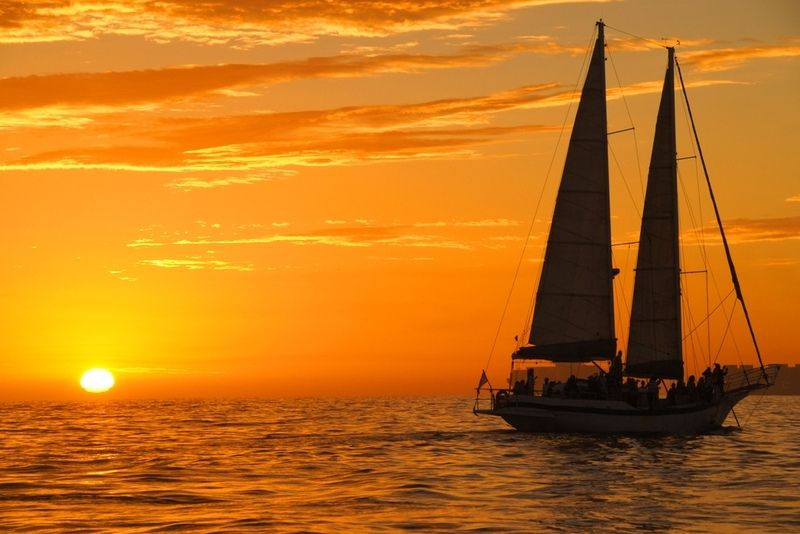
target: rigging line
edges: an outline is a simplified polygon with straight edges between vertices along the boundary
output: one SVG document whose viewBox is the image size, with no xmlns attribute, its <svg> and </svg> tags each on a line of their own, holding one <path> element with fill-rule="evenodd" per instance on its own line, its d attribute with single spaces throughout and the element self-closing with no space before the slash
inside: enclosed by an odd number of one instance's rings
<svg viewBox="0 0 800 534">
<path fill-rule="evenodd" d="M 716 363 L 718 359 L 724 345 L 733 317 L 734 316 L 733 311 L 735 311 L 735 306 L 736 300 L 734 303 L 734 309 L 731 314 L 729 318 L 722 336 L 719 347 L 715 355 L 714 359 L 712 363 Z"/>
<path fill-rule="evenodd" d="M 555 149 L 550 161 L 531 221 L 522 251 L 519 258 L 508 294 L 506 298 L 500 320 L 498 324 L 485 367 L 487 369 L 494 353 L 503 323 L 510 304 L 511 299 L 531 236 L 541 204 L 547 184 L 550 178 L 553 165 L 555 161 L 557 151 L 563 137 L 567 122 L 580 82 L 584 69 L 586 69 L 594 42 L 596 39 L 597 27 L 595 26 L 588 46 L 586 50 L 582 67 L 572 93 L 568 107 L 563 120 L 561 129 L 558 136 Z M 541 277 L 541 268 L 539 274 Z"/>
<path fill-rule="evenodd" d="M 746 425 L 752 415 L 756 410 L 766 394 L 766 388 L 765 388 L 760 395 L 757 396 L 757 398 L 756 402 L 752 408 L 748 413 L 744 421 L 745 426 Z"/>
<path fill-rule="evenodd" d="M 733 415 L 737 425 L 740 430 L 742 427 L 737 416 L 733 407 L 731 409 L 732 416 Z"/>
<path fill-rule="evenodd" d="M 706 244 L 705 235 L 703 205 L 703 198 L 701 193 L 700 176 L 698 165 L 697 151 L 694 143 L 690 143 L 692 151 L 694 163 L 694 172 L 700 225 L 698 226 L 700 248 L 704 269 L 706 270 L 705 281 L 706 315 L 709 315 L 710 303 L 708 279 L 708 272 L 710 269 Z M 707 324 L 707 341 L 706 352 L 710 357 L 711 347 L 711 324 L 709 320 Z M 685 104 L 683 110 L 684 120 L 689 131 L 690 129 L 690 122 Z"/>
<path fill-rule="evenodd" d="M 710 320 L 710 317 L 715 313 L 717 309 L 724 305 L 725 301 L 735 292 L 732 289 L 724 298 L 708 315 L 704 320 L 697 324 L 695 328 L 686 334 L 685 333 L 684 340 L 689 336 L 701 326 L 706 322 Z M 726 313 L 726 320 L 728 317 Z"/>
<path fill-rule="evenodd" d="M 690 208 L 690 216 L 694 225 L 693 232 L 699 246 L 700 256 L 706 273 L 705 278 L 705 288 L 706 316 L 710 316 L 710 304 L 708 280 L 709 262 L 705 239 L 705 233 L 703 207 L 698 168 L 697 155 L 696 147 L 694 143 L 690 143 L 692 155 L 677 160 L 694 159 L 695 181 L 697 196 L 697 203 L 699 224 L 695 221 L 693 212 Z M 706 357 L 710 365 L 711 349 L 711 324 L 710 320 L 706 322 Z M 684 101 L 682 108 L 687 130 L 691 131 L 691 125 L 687 111 L 686 106 Z M 681 185 L 687 206 L 690 206 L 688 190 L 683 181 L 681 175 Z M 719 298 L 719 290 L 716 286 L 716 279 L 712 271 L 712 276 Z"/>
<path fill-rule="evenodd" d="M 625 290 L 626 275 L 630 256 L 630 244 L 628 244 L 624 265 L 620 271 L 618 283 L 614 285 L 614 289 L 622 296 L 615 301 L 621 303 L 621 305 L 616 306 L 620 328 L 616 331 L 620 342 L 619 345 L 625 346 L 627 344 L 629 331 L 623 329 L 630 318 L 630 312 L 628 306 L 627 296 Z M 612 248 L 612 258 L 614 253 Z"/>
<path fill-rule="evenodd" d="M 721 218 L 711 184 L 709 175 L 699 140 L 685 86 L 680 66 L 676 59 L 675 62 L 679 76 L 682 90 L 690 120 L 698 152 L 708 187 L 710 196 L 720 231 L 724 248 L 729 266 L 731 276 L 738 300 L 741 302 L 743 311 L 758 359 L 763 376 L 768 384 L 768 378 L 752 324 L 743 296 L 727 240 L 722 223 Z"/>
<path fill-rule="evenodd" d="M 694 322 L 688 302 L 682 301 L 682 306 L 685 310 L 685 315 L 683 318 L 687 326 L 691 326 Z M 696 346 L 696 337 L 692 335 L 689 341 L 693 360 L 696 366 L 697 355 L 699 351 Z M 686 348 L 686 344 L 682 342 L 685 354 Z"/>
<path fill-rule="evenodd" d="M 608 150 L 612 157 L 621 177 L 630 198 L 633 204 L 639 218 L 641 219 L 642 215 L 637 205 L 625 176 L 621 166 L 612 147 L 610 143 L 608 145 Z"/>
<path fill-rule="evenodd" d="M 606 28 L 610 29 L 637 39 L 650 43 L 662 48 L 671 48 L 664 44 L 649 38 L 647 38 L 622 30 L 605 24 Z"/>
<path fill-rule="evenodd" d="M 700 251 L 703 262 L 704 269 L 706 270 L 705 283 L 706 315 L 709 316 L 710 303 L 708 279 L 708 272 L 710 268 L 708 257 L 708 253 L 706 245 L 705 234 L 703 206 L 703 198 L 701 193 L 700 176 L 698 166 L 697 149 L 695 143 L 690 143 L 692 154 L 691 158 L 694 160 L 694 172 L 697 198 L 698 216 L 700 224 L 696 226 L 699 237 Z M 711 349 L 711 324 L 708 320 L 706 329 L 707 339 L 706 354 L 710 359 Z M 691 131 L 691 123 L 685 103 L 682 107 L 687 131 Z M 716 286 L 716 279 L 712 271 L 712 278 Z M 718 296 L 720 292 L 717 290 Z"/>
<path fill-rule="evenodd" d="M 644 185 L 641 162 L 639 152 L 639 146 L 634 123 L 622 85 L 609 47 L 607 46 L 609 62 L 610 62 L 615 75 L 620 92 L 621 97 L 627 113 L 634 139 L 634 151 L 636 156 L 638 176 L 639 174 L 640 187 L 642 198 L 644 198 Z M 635 201 L 633 206 L 636 206 Z"/>
<path fill-rule="evenodd" d="M 697 170 L 697 152 L 695 144 L 691 142 L 692 156 L 685 158 L 678 158 L 681 160 L 690 158 L 694 159 L 694 163 L 696 183 L 698 203 L 698 207 L 700 224 L 698 225 L 694 222 L 696 230 L 695 233 L 699 233 L 700 237 L 699 242 L 701 246 L 701 253 L 704 263 L 704 267 L 708 270 L 708 264 L 707 251 L 705 246 L 704 231 L 704 222 L 702 196 L 700 192 L 699 173 Z M 691 131 L 691 125 L 685 104 L 684 102 L 683 111 L 684 119 L 687 129 Z M 686 194 L 687 202 L 688 204 L 688 194 Z"/>
<path fill-rule="evenodd" d="M 620 305 L 615 307 L 616 316 L 616 320 L 619 325 L 621 325 L 623 321 L 622 313 Z M 615 301 L 619 301 L 620 297 L 620 291 L 618 285 L 619 284 L 615 284 L 611 287 L 613 288 Z M 615 331 L 619 342 L 620 340 L 621 342 L 619 329 L 615 327 Z"/>
<path fill-rule="evenodd" d="M 695 218 L 694 212 L 690 200 L 688 193 L 688 189 L 685 185 L 679 168 L 677 174 L 681 191 L 686 208 L 693 227 L 693 232 L 701 248 L 701 255 L 703 259 L 705 270 L 701 271 L 683 271 L 682 274 L 689 274 L 692 272 L 706 272 L 706 285 L 705 289 L 706 299 L 706 314 L 708 318 L 709 310 L 708 292 L 707 281 L 707 262 L 705 258 L 704 242 L 698 237 L 698 228 L 702 228 L 702 220 L 700 225 Z M 711 346 L 709 342 L 707 349 L 706 359 L 710 361 L 711 351 Z M 688 306 L 688 284 L 687 286 L 687 308 L 691 313 L 691 310 Z M 681 262 L 685 261 L 684 255 L 681 255 Z M 697 328 L 692 328 L 693 333 Z M 710 331 L 710 321 L 709 324 L 709 333 Z M 694 343 L 694 337 L 691 342 Z"/>
</svg>

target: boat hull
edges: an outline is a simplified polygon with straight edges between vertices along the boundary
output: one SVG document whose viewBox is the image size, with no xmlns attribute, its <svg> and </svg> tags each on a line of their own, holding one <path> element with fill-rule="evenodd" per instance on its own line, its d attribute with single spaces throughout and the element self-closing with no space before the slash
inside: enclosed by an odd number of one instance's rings
<svg viewBox="0 0 800 534">
<path fill-rule="evenodd" d="M 688 435 L 707 432 L 721 426 L 734 406 L 747 395 L 747 391 L 732 393 L 710 403 L 698 403 L 676 406 L 662 406 L 652 409 L 634 407 L 624 401 L 609 401 L 521 396 L 512 400 L 508 405 L 488 410 L 475 410 L 479 414 L 498 416 L 519 431 L 534 432 L 595 433 L 618 434 L 665 434 Z"/>
</svg>

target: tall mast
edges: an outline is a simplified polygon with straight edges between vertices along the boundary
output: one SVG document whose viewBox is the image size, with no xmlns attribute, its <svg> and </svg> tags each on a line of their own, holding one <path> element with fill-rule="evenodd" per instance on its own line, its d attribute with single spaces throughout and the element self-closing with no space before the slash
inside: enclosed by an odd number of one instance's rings
<svg viewBox="0 0 800 534">
<path fill-rule="evenodd" d="M 734 288 L 737 298 L 741 303 L 744 314 L 757 356 L 762 373 L 768 384 L 769 382 L 755 334 L 745 302 L 731 253 L 718 208 L 700 143 L 682 75 L 680 66 L 676 60 L 677 68 L 682 91 L 690 120 L 695 141 L 697 147 L 713 207 L 720 232 L 721 237 Z"/>
</svg>

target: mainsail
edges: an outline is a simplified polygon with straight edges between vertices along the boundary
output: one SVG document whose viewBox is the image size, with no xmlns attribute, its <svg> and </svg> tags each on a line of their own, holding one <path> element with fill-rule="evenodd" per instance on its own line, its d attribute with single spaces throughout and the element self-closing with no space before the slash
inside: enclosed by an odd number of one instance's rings
<svg viewBox="0 0 800 534">
<path fill-rule="evenodd" d="M 518 358 L 544 358 L 554 361 L 586 361 L 611 358 L 617 348 L 614 332 L 608 163 L 604 39 L 604 24 L 598 22 L 598 34 L 580 100 L 568 148 L 565 165 L 558 193 L 537 294 L 530 336 L 531 346 L 523 347 L 514 355 Z"/>
<path fill-rule="evenodd" d="M 683 377 L 680 293 L 680 269 L 679 260 L 676 153 L 673 58 L 674 50 L 669 48 L 668 65 L 657 120 L 642 221 L 633 298 L 627 356 L 627 373 L 631 375 L 678 379 Z"/>
</svg>

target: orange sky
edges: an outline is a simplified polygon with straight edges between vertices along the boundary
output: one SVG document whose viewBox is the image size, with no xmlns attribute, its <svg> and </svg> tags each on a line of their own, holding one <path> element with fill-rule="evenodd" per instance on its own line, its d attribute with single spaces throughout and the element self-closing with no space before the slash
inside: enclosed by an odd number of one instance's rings
<svg viewBox="0 0 800 534">
<path fill-rule="evenodd" d="M 612 28 L 674 44 L 688 84 L 696 121 L 762 351 L 769 362 L 800 362 L 796 331 L 796 303 L 800 301 L 800 112 L 796 91 L 800 83 L 800 6 L 794 1 L 615 1 L 496 0 L 401 2 L 311 2 L 232 0 L 221 6 L 185 0 L 6 2 L 0 12 L 0 182 L 1 186 L 0 399 L 78 398 L 81 371 L 94 366 L 110 368 L 118 379 L 112 397 L 264 395 L 268 396 L 469 393 L 485 364 L 540 192 L 544 198 L 489 368 L 491 381 L 501 384 L 533 291 L 564 153 L 563 123 L 571 124 L 573 91 L 598 17 L 608 22 L 609 129 L 637 129 L 610 137 L 614 241 L 635 241 L 665 56 L 663 50 Z M 705 269 L 696 236 L 713 225 L 711 207 L 698 197 L 698 162 L 681 161 L 685 271 Z M 755 362 L 741 321 L 736 315 L 725 338 L 727 320 L 721 310 L 711 317 L 711 352 L 725 362 Z M 731 311 L 730 284 L 717 238 L 703 233 L 710 265 L 709 306 Z M 635 247 L 616 247 L 615 264 L 624 269 L 617 290 L 620 341 L 624 347 Z M 694 307 L 687 332 L 705 315 L 705 275 L 685 280 L 684 294 Z M 701 324 L 686 362 L 706 358 L 708 333 Z M 693 156 L 682 106 L 679 111 L 679 156 Z"/>
</svg>

